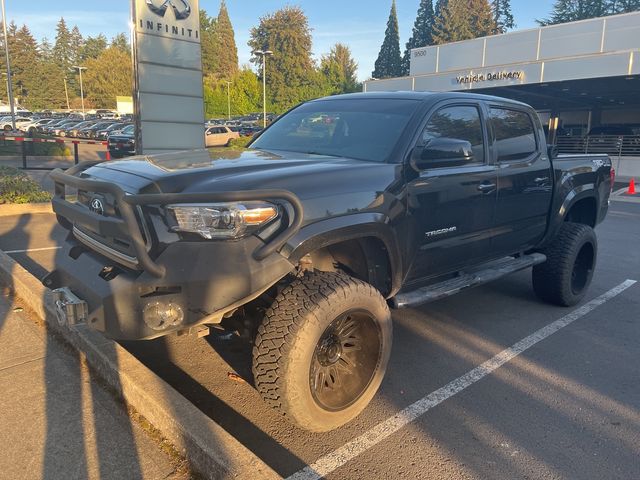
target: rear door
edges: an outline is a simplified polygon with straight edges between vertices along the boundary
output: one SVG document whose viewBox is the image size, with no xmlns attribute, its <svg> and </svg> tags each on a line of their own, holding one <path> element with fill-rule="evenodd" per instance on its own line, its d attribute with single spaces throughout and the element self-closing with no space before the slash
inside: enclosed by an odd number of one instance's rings
<svg viewBox="0 0 640 480">
<path fill-rule="evenodd" d="M 417 144 L 428 145 L 433 138 L 444 138 L 468 141 L 472 145 L 473 157 L 466 164 L 453 167 L 427 167 L 418 173 L 409 166 L 407 183 L 409 208 L 408 215 L 409 229 L 407 250 L 415 253 L 407 278 L 408 286 L 438 275 L 455 271 L 486 254 L 490 246 L 489 234 L 492 227 L 496 197 L 497 175 L 495 166 L 491 164 L 488 148 L 488 140 L 484 115 L 480 102 L 466 101 L 445 104 L 429 115 Z"/>
<path fill-rule="evenodd" d="M 498 169 L 498 186 L 495 222 L 496 229 L 491 248 L 497 254 L 506 255 L 526 250 L 536 245 L 545 233 L 553 192 L 553 182 L 551 165 L 539 120 L 533 111 L 508 104 L 488 104 L 487 109 L 491 139 L 491 152 Z"/>
</svg>

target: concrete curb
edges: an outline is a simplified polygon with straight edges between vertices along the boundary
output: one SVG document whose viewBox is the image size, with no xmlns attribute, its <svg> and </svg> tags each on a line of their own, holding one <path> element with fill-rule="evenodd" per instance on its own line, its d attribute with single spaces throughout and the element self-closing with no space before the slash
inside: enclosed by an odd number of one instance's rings
<svg viewBox="0 0 640 480">
<path fill-rule="evenodd" d="M 118 344 L 85 325 L 79 325 L 71 328 L 60 326 L 57 321 L 51 291 L 40 283 L 37 279 L 5 253 L 0 250 L 0 283 L 10 287 L 22 301 L 85 356 L 88 363 L 123 399 L 148 421 L 185 456 L 190 466 L 199 473 L 210 479 L 232 478 L 281 479 L 279 475 L 222 428 L 199 410 L 169 385 Z"/>
<path fill-rule="evenodd" d="M 16 204 L 0 204 L 0 217 L 6 216 L 10 216 L 28 214 L 53 213 L 51 202 L 44 203 L 38 203 Z"/>
<path fill-rule="evenodd" d="M 629 196 L 623 196 L 627 191 L 627 187 L 625 187 L 615 191 L 611 194 L 610 199 L 612 201 L 628 203 L 640 203 L 640 195 L 635 197 Z"/>
</svg>

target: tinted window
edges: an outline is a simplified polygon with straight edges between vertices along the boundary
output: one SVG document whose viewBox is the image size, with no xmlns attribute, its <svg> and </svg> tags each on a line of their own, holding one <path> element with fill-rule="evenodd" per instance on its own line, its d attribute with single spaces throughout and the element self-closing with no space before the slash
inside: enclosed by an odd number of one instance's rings
<svg viewBox="0 0 640 480">
<path fill-rule="evenodd" d="M 495 136 L 498 161 L 511 161 L 524 159 L 535 153 L 537 149 L 535 134 L 535 130 L 530 115 L 524 112 L 513 110 L 495 108 L 491 108 L 491 120 Z"/>
<path fill-rule="evenodd" d="M 484 163 L 484 148 L 483 133 L 479 110 L 473 106 L 452 106 L 443 108 L 432 115 L 423 132 L 423 142 L 426 147 L 433 138 L 449 138 L 459 140 L 467 141 L 471 144 L 474 156 L 472 162 Z"/>
<path fill-rule="evenodd" d="M 400 99 L 364 98 L 362 99 L 342 99 L 314 101 L 302 105 L 282 117 L 251 144 L 251 148 L 279 150 L 335 156 L 382 162 L 388 159 L 413 114 L 420 105 L 420 101 Z"/>
</svg>

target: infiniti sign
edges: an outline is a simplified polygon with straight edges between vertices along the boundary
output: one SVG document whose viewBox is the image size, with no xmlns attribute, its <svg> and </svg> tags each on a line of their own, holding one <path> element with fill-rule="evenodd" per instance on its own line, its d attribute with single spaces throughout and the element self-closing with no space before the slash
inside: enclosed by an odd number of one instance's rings
<svg viewBox="0 0 640 480">
<path fill-rule="evenodd" d="M 191 13 L 191 7 L 187 0 L 146 0 L 148 8 L 154 13 L 162 17 L 164 17 L 169 5 L 173 8 L 176 20 L 183 20 L 188 18 Z M 156 4 L 160 3 L 160 5 Z"/>
</svg>

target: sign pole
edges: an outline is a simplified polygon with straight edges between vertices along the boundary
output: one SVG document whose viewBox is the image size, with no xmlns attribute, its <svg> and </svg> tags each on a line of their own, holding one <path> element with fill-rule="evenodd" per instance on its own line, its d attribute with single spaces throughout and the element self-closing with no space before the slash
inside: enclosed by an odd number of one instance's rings
<svg viewBox="0 0 640 480">
<path fill-rule="evenodd" d="M 10 109 L 12 120 L 12 128 L 14 132 L 16 129 L 16 125 L 15 108 L 12 84 L 8 39 L 6 19 L 5 4 L 5 0 L 2 0 L 1 4 L 2 8 L 2 16 L 4 36 L 5 50 L 6 58 L 7 76 L 8 94 L 8 98 L 10 105 Z"/>
</svg>

